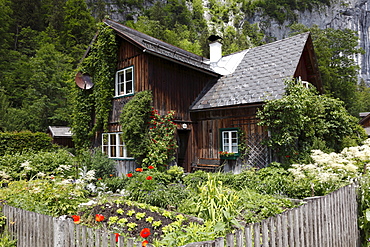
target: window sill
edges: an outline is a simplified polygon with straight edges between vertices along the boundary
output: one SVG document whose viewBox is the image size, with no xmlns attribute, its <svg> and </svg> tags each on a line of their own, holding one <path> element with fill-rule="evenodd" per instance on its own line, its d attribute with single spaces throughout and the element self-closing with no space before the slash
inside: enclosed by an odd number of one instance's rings
<svg viewBox="0 0 370 247">
<path fill-rule="evenodd" d="M 130 94 L 121 95 L 117 95 L 113 97 L 114 99 L 119 98 L 123 98 L 127 97 L 134 96 L 134 93 L 130 93 Z"/>
<path fill-rule="evenodd" d="M 132 158 L 121 158 L 113 157 L 109 157 L 109 159 L 116 160 L 128 161 L 132 161 L 136 159 Z"/>
</svg>

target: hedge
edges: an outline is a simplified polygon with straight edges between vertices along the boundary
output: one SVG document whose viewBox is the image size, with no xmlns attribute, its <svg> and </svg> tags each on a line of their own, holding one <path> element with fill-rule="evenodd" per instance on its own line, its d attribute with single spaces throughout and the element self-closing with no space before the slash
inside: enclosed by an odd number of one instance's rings
<svg viewBox="0 0 370 247">
<path fill-rule="evenodd" d="M 46 151 L 52 149 L 52 138 L 45 133 L 37 132 L 38 133 L 26 132 L 0 132 L 0 155 L 16 153 L 21 153 L 25 151 Z"/>
</svg>

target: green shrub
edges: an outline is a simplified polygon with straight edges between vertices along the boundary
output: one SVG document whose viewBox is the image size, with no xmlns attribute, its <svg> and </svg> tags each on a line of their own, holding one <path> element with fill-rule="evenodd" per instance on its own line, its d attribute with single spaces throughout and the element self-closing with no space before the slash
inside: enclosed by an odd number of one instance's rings
<svg viewBox="0 0 370 247">
<path fill-rule="evenodd" d="M 5 233 L 0 233 L 0 247 L 16 247 L 17 245 L 17 240 L 12 240 L 12 239 L 9 233 L 7 232 L 3 232 Z"/>
<path fill-rule="evenodd" d="M 185 185 L 188 187 L 193 188 L 195 188 L 199 186 L 199 184 L 204 182 L 208 180 L 208 173 L 204 171 L 200 170 L 198 170 L 193 173 L 191 173 L 185 176 L 183 180 Z"/>
<path fill-rule="evenodd" d="M 9 205 L 26 210 L 48 215 L 55 216 L 74 214 L 78 209 L 78 204 L 88 201 L 86 197 L 87 191 L 82 188 L 84 187 L 80 184 L 67 183 L 66 180 L 62 181 L 54 179 L 47 180 L 17 181 L 8 183 L 8 187 L 0 189 L 0 200 L 5 200 Z"/>
<path fill-rule="evenodd" d="M 26 179 L 30 179 L 34 177 L 38 177 L 40 178 L 49 175 L 57 175 L 67 177 L 76 175 L 76 170 L 74 166 L 74 157 L 67 151 L 62 149 L 58 149 L 58 150 L 51 152 L 42 151 L 38 152 L 30 152 L 21 154 L 19 153 L 11 154 L 7 154 L 0 157 L 0 178 L 7 182 L 13 180 Z"/>
<path fill-rule="evenodd" d="M 126 177 L 123 178 L 119 177 L 108 177 L 110 178 L 106 178 L 99 181 L 102 183 L 104 183 L 108 191 L 117 192 L 118 192 L 125 188 L 125 187 L 129 181 L 130 180 Z"/>
<path fill-rule="evenodd" d="M 0 132 L 0 156 L 8 153 L 12 154 L 17 153 L 21 153 L 27 151 L 46 151 L 52 149 L 51 137 L 49 137 L 46 133 L 36 132 L 38 133 L 24 132 Z"/>
<path fill-rule="evenodd" d="M 359 207 L 359 213 L 358 220 L 360 231 L 362 246 L 370 247 L 370 242 L 368 241 L 370 238 L 370 173 L 366 173 L 359 181 L 358 195 Z"/>
<path fill-rule="evenodd" d="M 103 153 L 100 148 L 97 148 L 93 150 L 92 151 L 88 150 L 83 151 L 77 158 L 78 158 L 78 165 L 80 168 L 83 167 L 87 167 L 88 170 L 95 170 L 95 176 L 98 178 L 107 178 L 111 176 L 116 174 L 116 171 L 114 166 L 115 164 L 114 160 L 108 158 L 108 156 L 104 154 Z"/>
</svg>

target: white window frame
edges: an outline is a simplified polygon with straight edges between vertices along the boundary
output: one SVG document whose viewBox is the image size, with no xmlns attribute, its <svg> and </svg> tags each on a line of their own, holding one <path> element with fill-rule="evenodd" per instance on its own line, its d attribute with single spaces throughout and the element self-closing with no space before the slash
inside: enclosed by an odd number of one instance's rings
<svg viewBox="0 0 370 247">
<path fill-rule="evenodd" d="M 238 134 L 238 129 L 221 129 L 220 134 L 221 132 L 221 151 L 225 152 L 238 154 L 239 151 L 238 150 L 239 141 Z"/>
<path fill-rule="evenodd" d="M 132 66 L 128 67 L 127 67 L 116 72 L 115 85 L 115 97 L 126 96 L 133 95 L 134 93 L 134 67 Z M 131 70 L 131 80 L 126 78 L 127 77 L 127 73 L 126 72 Z M 131 85 L 131 91 L 128 86 L 128 85 Z"/>
<path fill-rule="evenodd" d="M 121 139 L 120 137 L 121 137 L 122 132 L 115 132 L 113 133 L 102 133 L 102 152 L 107 155 L 108 155 L 109 158 L 118 159 L 133 159 L 133 157 L 129 157 L 129 154 L 126 147 L 124 143 Z"/>
</svg>

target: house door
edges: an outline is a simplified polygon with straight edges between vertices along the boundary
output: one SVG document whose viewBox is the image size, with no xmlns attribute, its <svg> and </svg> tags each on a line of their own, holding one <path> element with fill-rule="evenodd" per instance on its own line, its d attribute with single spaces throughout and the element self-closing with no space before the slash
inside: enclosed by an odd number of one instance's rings
<svg viewBox="0 0 370 247">
<path fill-rule="evenodd" d="M 188 159 L 187 154 L 189 138 L 190 134 L 190 130 L 178 130 L 178 142 L 177 161 L 178 165 L 184 168 L 185 172 L 187 172 L 190 167 L 190 166 L 188 163 Z"/>
</svg>

